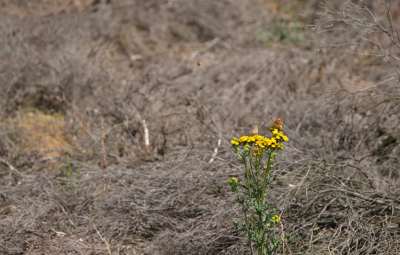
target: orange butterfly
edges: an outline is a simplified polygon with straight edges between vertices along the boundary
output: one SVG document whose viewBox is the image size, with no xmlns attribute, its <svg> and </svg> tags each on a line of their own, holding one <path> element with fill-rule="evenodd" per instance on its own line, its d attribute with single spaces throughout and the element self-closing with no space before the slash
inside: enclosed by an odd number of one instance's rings
<svg viewBox="0 0 400 255">
<path fill-rule="evenodd" d="M 276 120 L 274 121 L 271 117 L 272 122 L 273 120 L 273 125 L 271 125 L 275 128 L 278 128 L 282 126 L 282 117 L 281 117 Z"/>
</svg>

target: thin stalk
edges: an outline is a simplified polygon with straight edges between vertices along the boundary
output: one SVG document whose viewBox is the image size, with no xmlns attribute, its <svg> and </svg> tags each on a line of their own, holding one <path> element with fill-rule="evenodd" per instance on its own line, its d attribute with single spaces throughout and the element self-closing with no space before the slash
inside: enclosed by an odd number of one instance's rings
<svg viewBox="0 0 400 255">
<path fill-rule="evenodd" d="M 252 246 L 251 239 L 250 238 L 250 234 L 248 233 L 249 240 L 249 244 L 251 255 L 253 255 Z M 248 223 L 247 214 L 248 213 L 244 212 L 245 216 L 245 221 L 247 226 L 249 226 Z"/>
<path fill-rule="evenodd" d="M 246 226 L 249 227 L 248 219 L 247 214 L 246 210 L 245 212 L 244 210 L 245 220 Z M 248 233 L 249 240 L 249 244 L 251 255 L 253 255 L 252 246 L 250 238 L 250 234 Z M 239 199 L 240 199 L 240 197 L 238 191 L 238 189 L 236 192 Z"/>
<path fill-rule="evenodd" d="M 258 179 L 260 171 L 260 166 L 261 156 L 256 155 L 254 160 L 250 150 L 249 155 L 250 161 L 250 165 L 254 168 L 256 175 L 255 177 L 256 187 L 252 188 L 257 190 L 255 190 L 257 205 L 261 207 L 262 196 L 263 192 L 259 193 L 260 189 Z M 258 227 L 256 227 L 256 231 L 260 234 L 263 232 L 262 221 L 262 212 L 258 212 L 257 214 L 259 219 L 258 223 L 254 220 L 254 225 Z M 258 255 L 262 255 L 263 251 L 263 248 L 262 243 L 257 243 L 258 247 Z M 254 210 L 252 210 L 254 219 L 254 211 Z"/>
<path fill-rule="evenodd" d="M 268 160 L 267 167 L 264 178 L 262 186 L 263 187 L 262 198 L 263 203 L 265 202 L 265 198 L 268 186 L 269 185 L 266 185 L 267 180 L 269 180 L 270 170 L 272 161 L 271 158 L 272 153 L 273 155 L 274 150 L 271 150 L 270 154 L 268 154 L 269 156 Z"/>
<path fill-rule="evenodd" d="M 271 164 L 272 163 L 271 156 L 274 152 L 274 150 L 270 150 L 272 151 L 268 154 L 269 156 L 267 166 L 267 168 L 266 168 L 263 182 L 262 187 L 263 191 L 262 192 L 262 204 L 266 203 L 265 202 L 266 193 L 268 188 L 268 186 L 266 182 L 269 180 Z M 265 241 L 265 236 L 266 230 L 267 228 L 260 230 L 260 233 L 262 237 L 262 245 Z M 262 247 L 262 251 L 264 249 L 263 245 Z"/>
<path fill-rule="evenodd" d="M 263 254 L 263 250 L 264 236 L 259 244 L 258 242 L 258 254 L 261 255 Z M 262 234 L 263 230 L 262 221 L 262 214 L 261 212 L 257 213 L 259 214 L 259 218 L 260 226 L 259 233 L 257 234 Z"/>
<path fill-rule="evenodd" d="M 252 200 L 252 197 L 250 187 L 250 182 L 249 177 L 247 164 L 245 165 L 246 169 L 246 173 L 248 189 L 250 201 Z M 256 230 L 258 233 L 258 228 L 254 212 L 254 209 L 251 209 L 253 219 L 253 223 Z M 249 151 L 249 158 L 251 155 L 251 151 Z M 250 160 L 250 167 L 252 166 Z"/>
<path fill-rule="evenodd" d="M 258 172 L 259 172 L 257 167 L 256 166 L 257 160 L 254 164 L 254 160 L 252 155 L 251 150 L 249 151 L 250 165 L 252 170 L 254 167 L 255 174 L 255 178 L 252 179 L 255 181 L 255 185 L 253 185 L 253 190 L 258 191 L 254 193 L 257 195 L 258 193 L 259 188 L 258 179 Z M 258 196 L 256 197 L 257 203 L 258 205 L 259 203 Z M 257 158 L 257 156 L 256 155 L 256 160 Z"/>
<path fill-rule="evenodd" d="M 262 170 L 262 168 L 260 168 L 261 161 L 262 161 L 264 154 L 262 154 L 258 156 L 257 168 L 258 172 L 261 172 Z M 261 198 L 263 197 L 258 195 L 258 199 L 257 201 L 259 206 L 261 206 L 263 204 Z M 264 182 L 261 187 L 262 189 L 264 186 Z M 258 181 L 258 175 L 257 177 L 257 183 Z"/>
<path fill-rule="evenodd" d="M 257 158 L 258 160 L 258 155 L 256 155 L 255 158 L 254 166 L 256 174 L 256 178 L 255 179 L 256 183 L 256 187 L 257 189 L 255 193 L 257 198 L 256 197 L 257 202 L 258 206 L 260 202 L 259 197 L 260 197 L 259 194 L 259 184 L 258 180 L 259 172 L 258 162 Z"/>
</svg>

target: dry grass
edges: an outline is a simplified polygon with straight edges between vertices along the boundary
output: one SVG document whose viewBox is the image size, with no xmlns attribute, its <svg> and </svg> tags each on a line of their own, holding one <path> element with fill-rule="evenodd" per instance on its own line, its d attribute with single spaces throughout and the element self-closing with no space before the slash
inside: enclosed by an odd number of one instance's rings
<svg viewBox="0 0 400 255">
<path fill-rule="evenodd" d="M 285 42 L 264 32 L 276 30 L 280 18 L 294 24 L 313 23 L 319 10 L 317 1 L 306 1 L 296 9 L 277 6 L 274 1 L 149 1 L 34 1 L 0 1 L 1 11 L 8 10 L 0 15 L 0 151 L 0 251 L 15 254 L 34 253 L 27 241 L 40 254 L 51 254 L 50 234 L 55 254 L 61 254 L 60 241 L 65 254 L 116 253 L 123 254 L 244 254 L 247 249 L 244 237 L 235 231 L 229 219 L 241 215 L 226 181 L 242 172 L 231 152 L 229 141 L 232 137 L 248 134 L 255 123 L 259 126 L 260 134 L 267 132 L 271 117 L 283 116 L 285 132 L 291 138 L 274 170 L 283 179 L 272 187 L 270 198 L 281 211 L 285 231 L 295 233 L 289 243 L 293 254 L 399 254 L 399 171 L 399 95 L 395 80 L 360 91 L 393 76 L 393 67 L 384 58 L 351 54 L 340 48 L 321 47 L 322 41 L 353 39 L 336 31 L 313 36 L 313 31 L 306 26 L 303 33 L 309 40 L 286 42 L 292 38 L 290 29 L 281 32 Z M 106 160 L 103 180 L 101 162 L 103 157 L 100 143 L 88 152 L 89 147 L 102 135 L 101 118 L 105 130 L 119 123 L 125 123 L 106 135 L 104 141 Z M 73 173 L 77 181 L 72 180 L 64 173 Z M 209 162 L 217 145 L 219 153 Z M 50 172 L 56 166 L 60 167 L 58 173 Z M 380 12 L 379 6 L 372 5 L 374 11 Z M 297 15 L 307 13 L 307 18 Z"/>
</svg>

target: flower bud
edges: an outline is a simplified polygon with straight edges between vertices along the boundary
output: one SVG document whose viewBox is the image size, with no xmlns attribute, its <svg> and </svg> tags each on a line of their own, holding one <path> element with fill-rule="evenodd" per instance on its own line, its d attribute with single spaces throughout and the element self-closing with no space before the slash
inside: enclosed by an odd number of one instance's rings
<svg viewBox="0 0 400 255">
<path fill-rule="evenodd" d="M 280 223 L 278 222 L 282 219 L 277 215 L 276 215 L 272 217 L 271 220 L 272 223 L 275 224 Z"/>
<path fill-rule="evenodd" d="M 236 178 L 234 177 L 232 178 L 231 178 L 228 182 L 231 187 L 231 191 L 234 192 L 236 192 L 238 187 L 238 182 Z"/>
</svg>

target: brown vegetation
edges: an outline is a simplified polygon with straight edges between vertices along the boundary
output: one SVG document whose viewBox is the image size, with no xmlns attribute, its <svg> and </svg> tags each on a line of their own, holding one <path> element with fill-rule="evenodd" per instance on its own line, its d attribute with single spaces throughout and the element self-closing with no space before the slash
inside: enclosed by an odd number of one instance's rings
<svg viewBox="0 0 400 255">
<path fill-rule="evenodd" d="M 274 174 L 283 178 L 271 189 L 270 200 L 280 209 L 285 231 L 294 233 L 289 243 L 292 254 L 398 254 L 400 250 L 399 130 L 399 98 L 397 74 L 398 38 L 395 29 L 399 24 L 400 7 L 394 1 L 388 10 L 380 1 L 362 1 L 368 9 L 338 1 L 330 5 L 320 5 L 319 1 L 229 0 L 132 0 L 88 1 L 0 0 L 0 252 L 11 254 L 63 254 L 244 254 L 248 249 L 244 236 L 234 231 L 230 218 L 239 217 L 240 211 L 226 182 L 231 178 L 241 176 L 241 171 L 231 151 L 231 137 L 249 134 L 252 127 L 257 123 L 260 134 L 267 133 L 272 117 L 283 117 L 284 129 L 290 140 L 274 168 Z M 106 133 L 104 143 L 106 159 L 103 178 L 101 141 L 103 119 Z M 377 28 L 375 21 L 390 29 L 386 31 Z"/>
</svg>

